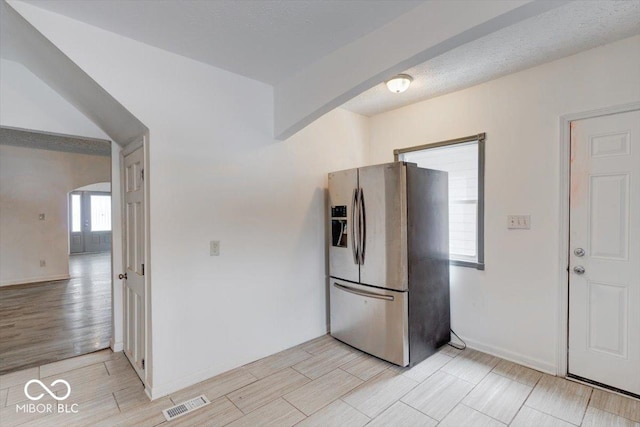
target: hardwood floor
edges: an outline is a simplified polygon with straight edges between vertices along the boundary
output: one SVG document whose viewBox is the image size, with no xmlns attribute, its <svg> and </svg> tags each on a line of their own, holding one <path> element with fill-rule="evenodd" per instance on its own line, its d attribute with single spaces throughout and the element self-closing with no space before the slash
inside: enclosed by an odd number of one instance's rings
<svg viewBox="0 0 640 427">
<path fill-rule="evenodd" d="M 37 366 L 100 350 L 108 347 L 111 333 L 111 253 L 74 255 L 70 259 L 70 280 L 10 286 L 0 288 L 0 374 Z"/>
<path fill-rule="evenodd" d="M 48 365 L 0 376 L 0 418 L 3 427 L 35 425 L 112 426 L 253 426 L 375 427 L 407 426 L 478 427 L 537 427 L 541 426 L 576 427 L 640 427 L 640 401 L 561 379 L 470 349 L 459 351 L 446 346 L 434 355 L 410 369 L 394 366 L 345 345 L 327 335 L 220 375 L 151 402 L 147 397 L 140 381 L 124 355 L 106 350 Z M 78 405 L 76 413 L 26 413 L 18 409 L 27 401 L 24 392 L 25 382 L 37 378 L 47 385 L 59 377 L 69 382 L 72 391 L 65 403 Z M 204 393 L 212 403 L 170 422 L 166 421 L 161 411 L 182 402 Z M 47 396 L 37 403 L 50 403 L 52 398 Z M 67 390 L 61 389 L 56 393 L 64 394 Z"/>
</svg>

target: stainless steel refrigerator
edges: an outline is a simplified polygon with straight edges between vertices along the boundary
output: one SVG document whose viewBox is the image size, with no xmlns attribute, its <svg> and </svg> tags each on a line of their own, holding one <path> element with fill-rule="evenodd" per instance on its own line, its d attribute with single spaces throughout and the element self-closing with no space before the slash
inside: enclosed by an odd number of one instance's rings
<svg viewBox="0 0 640 427">
<path fill-rule="evenodd" d="M 396 162 L 392 163 L 329 173 L 329 192 L 331 241 L 329 247 L 331 335 L 339 340 L 370 354 L 401 366 L 413 365 L 425 359 L 450 340 L 448 197 L 447 173 L 418 167 L 413 163 Z"/>
</svg>

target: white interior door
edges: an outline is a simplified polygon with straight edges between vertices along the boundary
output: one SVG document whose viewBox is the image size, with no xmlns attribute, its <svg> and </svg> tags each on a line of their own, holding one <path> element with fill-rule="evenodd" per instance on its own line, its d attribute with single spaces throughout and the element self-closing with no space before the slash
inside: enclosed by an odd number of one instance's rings
<svg viewBox="0 0 640 427">
<path fill-rule="evenodd" d="M 568 373 L 640 396 L 640 111 L 628 112 L 571 122 L 570 264 L 569 279 L 569 346 Z"/>
<path fill-rule="evenodd" d="M 146 328 L 145 321 L 146 317 L 144 268 L 145 258 L 145 244 L 144 177 L 143 146 L 124 157 L 124 255 L 126 274 L 124 281 L 124 351 L 140 377 L 144 380 L 146 345 Z"/>
</svg>

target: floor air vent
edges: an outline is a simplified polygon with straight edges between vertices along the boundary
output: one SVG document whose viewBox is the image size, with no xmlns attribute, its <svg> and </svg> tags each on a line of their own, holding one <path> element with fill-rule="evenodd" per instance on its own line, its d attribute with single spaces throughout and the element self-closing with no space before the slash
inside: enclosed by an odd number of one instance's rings
<svg viewBox="0 0 640 427">
<path fill-rule="evenodd" d="M 187 414 L 196 410 L 197 409 L 210 403 L 210 402 L 203 394 L 197 397 L 185 402 L 179 404 L 175 406 L 162 411 L 167 421 L 170 421 L 179 417 Z"/>
</svg>

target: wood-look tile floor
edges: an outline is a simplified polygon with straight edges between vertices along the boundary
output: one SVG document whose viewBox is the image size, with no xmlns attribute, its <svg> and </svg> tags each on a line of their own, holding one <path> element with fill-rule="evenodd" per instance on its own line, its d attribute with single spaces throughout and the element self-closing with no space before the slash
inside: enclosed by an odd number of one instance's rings
<svg viewBox="0 0 640 427">
<path fill-rule="evenodd" d="M 460 351 L 447 347 L 411 369 L 397 367 L 353 349 L 327 336 L 319 338 L 220 375 L 152 402 L 147 399 L 140 381 L 124 356 L 107 350 L 39 367 L 0 376 L 0 424 L 4 427 L 21 425 L 126 426 L 268 426 L 369 427 L 412 426 L 489 427 L 493 426 L 536 427 L 606 426 L 640 427 L 640 401 L 596 389 L 545 374 L 471 349 Z M 47 385 L 59 377 L 71 383 L 72 393 L 65 403 L 79 405 L 75 414 L 32 414 L 16 413 L 16 404 L 25 403 L 24 384 L 32 378 L 40 378 Z M 169 423 L 162 416 L 162 410 L 204 393 L 212 403 Z M 47 395 L 40 403 L 55 402 Z"/>
<path fill-rule="evenodd" d="M 109 347 L 111 333 L 111 253 L 74 255 L 70 257 L 70 279 L 66 280 L 0 287 L 0 374 L 30 367 L 35 367 L 56 361 L 92 352 Z"/>
</svg>

